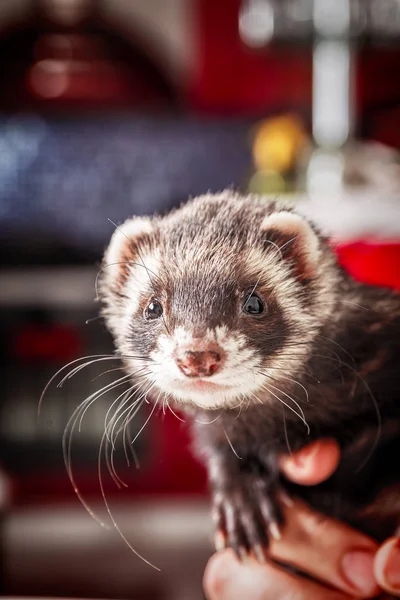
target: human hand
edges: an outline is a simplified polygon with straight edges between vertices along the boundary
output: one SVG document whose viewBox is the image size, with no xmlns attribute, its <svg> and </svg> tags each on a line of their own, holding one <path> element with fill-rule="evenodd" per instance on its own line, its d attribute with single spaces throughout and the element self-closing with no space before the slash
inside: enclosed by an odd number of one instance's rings
<svg viewBox="0 0 400 600">
<path fill-rule="evenodd" d="M 233 600 L 237 598 L 249 600 L 290 599 L 303 600 L 348 600 L 352 598 L 372 598 L 380 592 L 376 582 L 384 589 L 394 595 L 395 575 L 399 578 L 400 566 L 395 563 L 395 556 L 400 554 L 399 540 L 391 538 L 377 550 L 377 545 L 369 538 L 345 525 L 319 515 L 297 500 L 291 507 L 284 508 L 286 521 L 281 540 L 271 542 L 269 553 L 271 558 L 291 565 L 317 579 L 320 583 L 285 572 L 272 562 L 262 565 L 249 558 L 240 564 L 231 550 L 226 550 L 211 557 L 205 573 L 204 584 L 208 600 Z M 328 478 L 336 468 L 340 458 L 339 448 L 334 441 L 327 440 L 312 445 L 293 456 L 282 458 L 281 467 L 286 476 L 297 483 L 305 485 L 314 485 Z"/>
</svg>

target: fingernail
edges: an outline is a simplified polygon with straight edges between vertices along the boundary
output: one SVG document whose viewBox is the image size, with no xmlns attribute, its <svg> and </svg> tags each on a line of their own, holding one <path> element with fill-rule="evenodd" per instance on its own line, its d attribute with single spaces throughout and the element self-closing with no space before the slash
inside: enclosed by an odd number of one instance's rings
<svg viewBox="0 0 400 600">
<path fill-rule="evenodd" d="M 363 593 L 372 594 L 376 589 L 377 585 L 374 577 L 373 566 L 374 558 L 371 553 L 363 551 L 355 551 L 344 556 L 342 560 L 342 566 L 343 574 L 348 583 L 354 588 Z"/>
<path fill-rule="evenodd" d="M 395 590 L 400 590 L 400 539 L 392 548 L 387 559 L 386 566 L 384 571 L 388 585 Z"/>
</svg>

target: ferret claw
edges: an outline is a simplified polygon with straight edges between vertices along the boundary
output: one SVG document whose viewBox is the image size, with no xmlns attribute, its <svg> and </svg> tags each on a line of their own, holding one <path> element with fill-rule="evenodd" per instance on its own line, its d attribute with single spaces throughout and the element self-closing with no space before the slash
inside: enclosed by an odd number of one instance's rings
<svg viewBox="0 0 400 600">
<path fill-rule="evenodd" d="M 283 520 L 278 499 L 278 495 L 268 481 L 255 474 L 248 474 L 236 482 L 235 488 L 215 490 L 214 499 L 214 519 L 217 524 L 216 548 L 232 547 L 239 558 L 243 559 L 243 553 L 252 554 L 260 562 L 265 562 L 266 554 L 270 539 L 279 540 L 281 536 L 279 526 Z"/>
<path fill-rule="evenodd" d="M 248 554 L 246 548 L 243 546 L 239 546 L 237 549 L 237 554 L 239 558 L 240 562 L 241 561 L 245 560 Z"/>
<path fill-rule="evenodd" d="M 257 561 L 262 564 L 266 562 L 266 553 L 265 548 L 258 544 L 256 544 L 253 548 L 254 554 Z"/>
<path fill-rule="evenodd" d="M 271 522 L 269 525 L 268 529 L 270 534 L 273 538 L 274 540 L 278 541 L 281 539 L 281 535 L 279 527 L 277 523 L 275 522 Z"/>
</svg>

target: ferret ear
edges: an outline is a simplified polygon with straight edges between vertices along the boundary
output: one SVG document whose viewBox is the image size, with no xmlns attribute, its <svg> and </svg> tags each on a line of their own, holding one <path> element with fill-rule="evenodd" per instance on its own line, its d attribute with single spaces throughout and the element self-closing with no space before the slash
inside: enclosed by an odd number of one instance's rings
<svg viewBox="0 0 400 600">
<path fill-rule="evenodd" d="M 264 235 L 265 247 L 273 245 L 283 260 L 290 261 L 298 279 L 303 282 L 313 278 L 316 272 L 319 262 L 321 254 L 320 242 L 316 233 L 308 222 L 300 216 L 294 213 L 287 211 L 280 211 L 269 215 L 265 217 L 262 223 L 261 228 Z"/>
<path fill-rule="evenodd" d="M 140 260 L 141 253 L 141 249 L 148 245 L 150 237 L 154 232 L 154 227 L 152 221 L 148 218 L 135 217 L 127 220 L 121 225 L 117 227 L 112 237 L 103 259 L 103 280 L 106 284 L 119 287 L 123 285 L 129 273 L 129 266 Z"/>
</svg>

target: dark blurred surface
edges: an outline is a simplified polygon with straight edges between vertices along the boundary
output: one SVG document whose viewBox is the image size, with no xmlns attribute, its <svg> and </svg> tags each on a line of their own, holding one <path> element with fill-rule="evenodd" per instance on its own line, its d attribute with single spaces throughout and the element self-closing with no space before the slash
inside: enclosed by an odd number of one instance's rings
<svg viewBox="0 0 400 600">
<path fill-rule="evenodd" d="M 131 215 L 164 212 L 192 196 L 229 187 L 274 193 L 303 192 L 307 154 L 313 146 L 313 54 L 320 37 L 339 37 L 328 28 L 322 35 L 321 24 L 344 22 L 331 1 L 324 4 L 332 13 L 320 13 L 318 25 L 313 22 L 313 1 L 223 0 L 102 0 L 1 0 L 0 13 L 0 250 L 3 258 L 0 271 L 0 372 L 3 384 L 0 399 L 0 590 L 2 594 L 171 600 L 202 600 L 201 575 L 212 549 L 205 472 L 191 455 L 187 423 L 181 415 L 153 413 L 150 403 L 135 416 L 125 439 L 120 437 L 114 452 L 116 476 L 111 475 L 99 451 L 105 424 L 127 387 L 111 387 L 122 374 L 112 359 L 91 364 L 57 386 L 79 361 L 58 375 L 46 392 L 38 419 L 38 402 L 45 384 L 57 370 L 80 357 L 113 353 L 112 342 L 97 314 L 95 283 L 102 252 L 116 225 Z M 385 0 L 361 2 L 350 0 L 348 33 L 354 51 L 355 135 L 400 147 L 400 84 L 398 80 L 400 12 Z M 357 161 L 382 177 L 368 178 L 357 165 L 352 180 L 365 182 L 365 187 L 304 204 L 337 237 L 389 236 L 400 239 L 399 201 L 396 184 L 383 186 L 398 180 L 397 158 L 383 151 L 380 167 L 369 168 L 371 155 Z M 162 570 L 158 572 L 130 551 L 113 524 L 107 532 L 81 506 L 74 487 L 88 507 L 110 524 L 109 509 L 122 534 L 142 556 Z M 97 390 L 99 394 L 82 419 L 74 410 Z M 72 471 L 68 476 L 64 461 L 71 459 Z M 362 150 L 353 147 L 351 155 L 362 157 Z M 284 122 L 273 119 L 286 114 Z"/>
<path fill-rule="evenodd" d="M 0 191 L 0 233 L 4 250 L 3 255 L 7 264 L 33 263 L 35 259 L 39 263 L 92 262 L 99 258 L 114 228 L 109 219 L 118 224 L 131 214 L 143 215 L 166 210 L 178 205 L 192 195 L 206 193 L 209 189 L 220 190 L 230 185 L 244 188 L 251 169 L 249 124 L 232 121 L 153 118 L 125 114 L 45 119 L 37 116 L 14 117 L 0 121 L 0 179 L 2 183 Z M 32 240 L 28 249 L 26 244 L 27 238 Z"/>
</svg>

